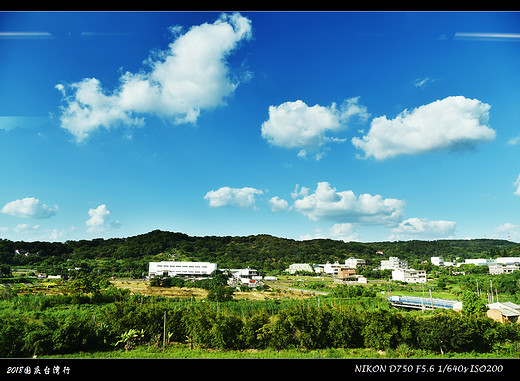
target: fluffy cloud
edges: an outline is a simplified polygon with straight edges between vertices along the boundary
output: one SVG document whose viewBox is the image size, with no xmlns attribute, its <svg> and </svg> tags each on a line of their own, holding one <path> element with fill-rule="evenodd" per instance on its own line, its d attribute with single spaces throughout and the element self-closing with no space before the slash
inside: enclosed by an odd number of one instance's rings
<svg viewBox="0 0 520 381">
<path fill-rule="evenodd" d="M 274 212 L 283 210 L 287 210 L 289 207 L 289 205 L 287 201 L 283 199 L 281 199 L 277 196 L 271 198 L 268 203 L 271 208 L 271 210 Z"/>
<path fill-rule="evenodd" d="M 87 231 L 90 232 L 99 233 L 108 230 L 112 228 L 117 228 L 121 225 L 119 221 L 111 221 L 111 212 L 104 203 L 103 204 L 94 209 L 89 209 L 88 213 L 90 217 L 86 222 L 86 224 L 88 227 Z"/>
<path fill-rule="evenodd" d="M 354 230 L 353 224 L 347 223 L 340 224 L 334 224 L 329 230 L 331 238 L 341 240 L 346 242 L 355 241 L 359 241 L 359 236 Z"/>
<path fill-rule="evenodd" d="M 520 242 L 520 226 L 509 222 L 501 225 L 493 230 L 492 234 L 492 238 L 501 239 L 506 239 L 511 240 L 515 242 Z"/>
<path fill-rule="evenodd" d="M 331 188 L 329 182 L 319 182 L 314 193 L 306 196 L 300 199 L 295 200 L 293 208 L 307 217 L 312 220 L 331 220 L 343 223 L 349 222 L 351 223 L 392 225 L 400 221 L 404 212 L 405 202 L 397 199 L 385 199 L 379 195 L 362 194 L 358 197 L 351 191 L 342 191 L 338 192 L 335 188 Z"/>
<path fill-rule="evenodd" d="M 455 150 L 473 147 L 479 143 L 488 142 L 494 139 L 496 135 L 495 131 L 487 126 L 490 106 L 476 99 L 469 99 L 462 96 L 453 96 L 417 108 L 411 111 L 406 110 L 399 114 L 396 118 L 389 120 L 384 116 L 373 119 L 368 134 L 360 138 L 355 137 L 351 140 L 354 146 L 363 151 L 366 158 L 373 157 L 378 160 L 382 160 L 404 154 L 417 154 L 440 150 Z"/>
<path fill-rule="evenodd" d="M 14 229 L 13 227 L 13 231 L 17 233 L 27 234 L 37 232 L 40 227 L 40 225 L 36 225 L 32 226 L 28 224 L 18 224 Z"/>
<path fill-rule="evenodd" d="M 211 207 L 222 207 L 226 206 L 237 207 L 244 209 L 255 205 L 255 195 L 263 194 L 263 191 L 249 187 L 237 188 L 223 187 L 217 190 L 210 191 L 205 195 L 204 199 L 208 200 Z"/>
<path fill-rule="evenodd" d="M 335 224 L 328 230 L 328 234 L 326 234 L 320 229 L 315 230 L 314 234 L 308 234 L 300 235 L 299 239 L 302 240 L 325 239 L 329 239 L 340 240 L 345 242 L 358 241 L 360 236 L 354 231 L 354 225 L 349 223 L 344 223 L 342 224 Z"/>
<path fill-rule="evenodd" d="M 452 236 L 455 232 L 456 228 L 456 223 L 452 221 L 436 220 L 438 221 L 431 221 L 426 218 L 410 218 L 398 224 L 399 226 L 391 230 L 396 234 L 390 237 L 393 239 L 417 238 L 430 239 L 435 239 Z"/>
<path fill-rule="evenodd" d="M 316 152 L 326 144 L 331 142 L 344 140 L 329 136 L 330 132 L 336 132 L 347 128 L 346 122 L 352 117 L 357 116 L 363 119 L 367 118 L 366 108 L 358 104 L 358 98 L 352 98 L 347 100 L 338 108 L 335 103 L 328 107 L 317 105 L 310 107 L 302 101 L 286 102 L 279 105 L 269 107 L 269 118 L 261 126 L 261 135 L 272 145 L 287 148 L 300 149 L 298 156 L 304 156 L 309 152 Z M 317 153 L 316 159 L 320 157 L 321 153 Z"/>
<path fill-rule="evenodd" d="M 31 198 L 26 198 L 9 202 L 2 209 L 2 213 L 8 214 L 19 217 L 28 218 L 48 218 L 56 214 L 58 207 L 54 205 L 54 208 L 48 206 L 36 198 L 30 197 Z"/>
<path fill-rule="evenodd" d="M 225 98 L 232 94 L 240 82 L 237 78 L 230 78 L 226 57 L 237 48 L 239 41 L 250 39 L 252 34 L 250 20 L 237 13 L 231 15 L 223 14 L 212 24 L 205 23 L 194 27 L 181 36 L 179 28 L 170 28 L 176 37 L 167 50 L 155 54 L 146 61 L 148 68 L 137 73 L 126 72 L 120 78 L 119 87 L 111 94 L 103 90 L 100 81 L 95 78 L 87 78 L 81 81 L 67 86 L 59 83 L 56 87 L 63 95 L 66 103 L 61 110 L 61 126 L 71 132 L 78 142 L 84 140 L 92 132 L 101 127 L 109 128 L 118 124 L 133 125 L 143 125 L 143 114 L 152 114 L 176 123 L 195 123 L 202 109 L 210 109 L 223 104 Z"/>
<path fill-rule="evenodd" d="M 520 197 L 520 175 L 519 175 L 515 182 L 513 184 L 516 188 L 515 192 L 513 193 L 516 195 Z"/>
</svg>

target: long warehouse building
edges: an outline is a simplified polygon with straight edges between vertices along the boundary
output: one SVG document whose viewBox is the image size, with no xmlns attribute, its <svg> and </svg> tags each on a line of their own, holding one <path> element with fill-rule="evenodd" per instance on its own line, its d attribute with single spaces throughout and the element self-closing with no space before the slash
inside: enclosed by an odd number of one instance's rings
<svg viewBox="0 0 520 381">
<path fill-rule="evenodd" d="M 198 277 L 211 276 L 217 269 L 217 264 L 208 262 L 193 262 L 171 261 L 163 261 L 159 262 L 149 262 L 149 277 L 160 276 L 167 276 L 171 277 L 178 276 L 183 276 Z"/>
</svg>

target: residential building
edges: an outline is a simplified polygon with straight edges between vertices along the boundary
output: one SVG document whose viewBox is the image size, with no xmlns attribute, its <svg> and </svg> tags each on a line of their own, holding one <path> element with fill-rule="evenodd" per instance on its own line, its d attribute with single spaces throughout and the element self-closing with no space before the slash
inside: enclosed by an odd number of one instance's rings
<svg viewBox="0 0 520 381">
<path fill-rule="evenodd" d="M 490 265 L 489 268 L 489 273 L 493 275 L 506 274 L 508 274 L 518 270 L 520 270 L 520 266 L 518 263 L 506 264 L 502 264 L 496 263 L 498 264 Z"/>
<path fill-rule="evenodd" d="M 381 263 L 381 267 L 380 265 L 381 270 L 392 269 L 390 270 L 399 269 L 404 269 L 408 268 L 408 261 L 404 260 L 401 260 L 397 257 L 389 257 L 389 259 L 387 260 L 382 260 Z"/>
<path fill-rule="evenodd" d="M 334 264 L 329 263 L 328 261 L 323 267 L 323 272 L 330 275 L 335 276 L 337 276 L 341 269 L 349 268 L 351 267 L 344 264 L 340 264 L 337 260 Z"/>
<path fill-rule="evenodd" d="M 227 283 L 232 286 L 237 286 L 246 285 L 250 287 L 255 287 L 263 283 L 261 281 L 262 277 L 258 273 L 257 269 L 246 268 L 244 269 L 221 269 L 225 274 L 229 274 L 230 276 Z"/>
<path fill-rule="evenodd" d="M 259 276 L 258 272 L 256 269 L 252 269 L 248 267 L 249 268 L 241 269 L 222 269 L 221 271 L 229 273 L 232 276 L 236 278 L 250 279 L 254 279 L 254 278 Z"/>
<path fill-rule="evenodd" d="M 359 266 L 366 266 L 366 260 L 364 259 L 358 259 L 351 257 L 346 260 L 345 261 L 345 266 L 348 268 L 355 268 Z"/>
<path fill-rule="evenodd" d="M 444 267 L 444 258 L 442 257 L 431 257 L 431 264 L 434 265 L 442 267 Z"/>
<path fill-rule="evenodd" d="M 498 301 L 497 303 L 487 304 L 488 311 L 486 312 L 487 316 L 496 321 L 503 322 L 501 323 L 510 322 L 518 322 L 520 314 L 520 305 L 510 302 L 506 302 L 502 303 Z"/>
<path fill-rule="evenodd" d="M 306 263 L 298 263 L 294 264 L 291 264 L 288 269 L 287 271 L 291 274 L 294 274 L 299 271 L 312 272 L 314 272 L 313 267 L 310 265 Z"/>
<path fill-rule="evenodd" d="M 317 264 L 313 264 L 312 267 L 314 272 L 318 274 L 323 273 L 324 271 L 324 265 Z"/>
<path fill-rule="evenodd" d="M 366 277 L 359 275 L 356 274 L 356 269 L 354 268 L 348 268 L 344 267 L 346 268 L 340 268 L 338 272 L 337 276 L 334 280 L 335 283 L 340 283 L 338 284 L 346 283 L 350 283 L 354 282 L 366 284 L 368 281 Z"/>
<path fill-rule="evenodd" d="M 149 262 L 149 277 L 158 276 L 167 276 L 172 277 L 176 276 L 197 277 L 204 277 L 211 276 L 217 269 L 217 263 L 201 262 L 162 261 L 160 262 Z"/>
<path fill-rule="evenodd" d="M 426 270 L 405 269 L 401 268 L 399 269 L 394 269 L 392 272 L 392 280 L 400 281 L 407 283 L 426 283 L 427 278 L 426 277 Z"/>
<path fill-rule="evenodd" d="M 338 275 L 337 273 L 338 278 L 355 278 L 356 276 L 356 272 L 355 268 L 341 268 L 340 270 L 339 268 Z"/>
</svg>

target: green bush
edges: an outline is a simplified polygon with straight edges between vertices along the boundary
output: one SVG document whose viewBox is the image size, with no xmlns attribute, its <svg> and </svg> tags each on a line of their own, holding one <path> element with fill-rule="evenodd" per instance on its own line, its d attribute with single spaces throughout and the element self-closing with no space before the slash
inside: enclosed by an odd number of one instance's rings
<svg viewBox="0 0 520 381">
<path fill-rule="evenodd" d="M 217 303 L 173 300 L 166 298 L 121 295 L 115 290 L 107 289 L 88 299 L 89 303 L 79 305 L 71 304 L 75 298 L 65 296 L 45 297 L 41 295 L 17 296 L 9 300 L 0 301 L 0 357 L 25 357 L 111 349 L 121 336 L 132 330 L 141 333 L 139 344 L 160 343 L 165 327 L 168 341 L 188 343 L 202 348 L 229 349 L 270 349 L 274 350 L 344 348 L 366 348 L 383 349 L 399 355 L 415 351 L 468 353 L 473 351 L 481 353 L 497 351 L 503 344 L 512 355 L 518 352 L 520 336 L 520 325 L 497 323 L 486 317 L 462 314 L 453 311 L 439 310 L 422 313 L 377 308 L 361 309 L 356 306 L 345 307 L 345 302 L 352 305 L 352 300 L 338 299 L 338 304 L 324 303 L 319 307 L 310 302 L 284 301 L 254 302 L 255 308 L 245 308 L 242 302 Z M 102 301 L 119 300 L 103 304 Z M 166 311 L 166 328 L 163 322 Z"/>
<path fill-rule="evenodd" d="M 351 309 L 342 309 L 340 310 L 335 310 L 332 314 L 328 329 L 328 333 L 330 337 L 331 346 L 337 348 L 354 348 L 363 347 L 363 342 L 362 329 L 363 325 L 358 311 Z"/>
</svg>

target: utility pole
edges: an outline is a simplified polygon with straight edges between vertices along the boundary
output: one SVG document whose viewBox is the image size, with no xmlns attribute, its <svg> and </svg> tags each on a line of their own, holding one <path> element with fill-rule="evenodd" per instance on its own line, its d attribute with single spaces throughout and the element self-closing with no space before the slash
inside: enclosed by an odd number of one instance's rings
<svg viewBox="0 0 520 381">
<path fill-rule="evenodd" d="M 163 349 L 165 348 L 166 336 L 166 310 L 164 311 L 163 328 Z"/>
<path fill-rule="evenodd" d="M 421 311 L 423 314 L 425 309 L 424 302 L 425 297 L 424 290 L 424 284 L 422 284 L 422 295 L 423 297 L 421 299 Z"/>
</svg>

